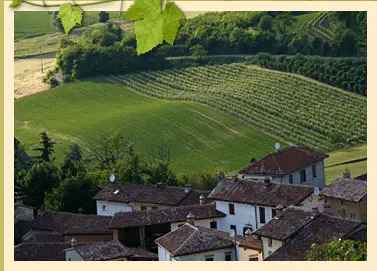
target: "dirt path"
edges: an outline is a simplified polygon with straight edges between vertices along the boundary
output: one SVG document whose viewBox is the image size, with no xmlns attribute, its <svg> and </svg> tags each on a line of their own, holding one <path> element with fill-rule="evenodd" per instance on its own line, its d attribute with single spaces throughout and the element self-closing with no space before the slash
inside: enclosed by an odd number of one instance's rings
<svg viewBox="0 0 377 271">
<path fill-rule="evenodd" d="M 49 86 L 42 81 L 44 77 L 48 71 L 53 69 L 55 65 L 55 58 L 30 58 L 26 59 L 21 59 L 15 60 L 15 67 L 14 90 L 14 94 L 16 99 L 22 97 L 34 94 L 43 91 L 48 90 Z M 43 73 L 41 70 L 42 64 L 43 62 Z"/>
</svg>

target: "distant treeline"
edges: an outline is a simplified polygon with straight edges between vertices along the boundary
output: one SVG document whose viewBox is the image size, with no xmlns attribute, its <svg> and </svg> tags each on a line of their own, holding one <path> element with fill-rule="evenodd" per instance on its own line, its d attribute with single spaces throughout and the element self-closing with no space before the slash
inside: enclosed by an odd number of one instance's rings
<svg viewBox="0 0 377 271">
<path fill-rule="evenodd" d="M 150 53 L 142 56 L 136 56 L 136 41 L 133 32 L 123 32 L 118 26 L 111 24 L 100 25 L 76 40 L 67 38 L 62 41 L 57 63 L 66 81 L 87 77 L 100 75 L 128 73 L 144 70 L 153 70 L 196 65 L 218 64 L 244 61 L 264 67 L 303 75 L 358 94 L 366 95 L 366 58 L 354 56 L 363 54 L 359 45 L 362 31 L 351 30 L 347 23 L 339 23 L 348 20 L 362 22 L 366 18 L 365 13 L 359 12 L 335 13 L 328 17 L 340 24 L 338 28 L 352 36 L 344 40 L 331 42 L 314 35 L 295 50 L 287 48 L 294 43 L 283 38 L 284 35 L 295 35 L 296 38 L 304 35 L 278 26 L 277 22 L 293 20 L 290 24 L 293 28 L 296 16 L 305 16 L 301 13 L 230 12 L 226 13 L 212 13 L 196 17 L 187 21 L 181 29 L 175 46 L 164 45 L 157 48 Z M 315 51 L 328 42 L 332 49 L 326 48 L 323 52 Z M 325 55 L 334 56 L 345 55 L 342 57 L 324 57 Z M 213 56 L 220 53 L 221 57 Z M 323 56 L 309 56 L 315 54 Z M 349 55 L 354 57 L 343 57 Z"/>
</svg>

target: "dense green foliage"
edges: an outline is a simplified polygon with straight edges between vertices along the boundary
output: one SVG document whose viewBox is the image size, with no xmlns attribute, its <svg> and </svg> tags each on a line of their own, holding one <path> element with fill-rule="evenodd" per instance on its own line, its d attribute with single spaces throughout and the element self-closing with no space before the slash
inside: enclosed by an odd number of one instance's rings
<svg viewBox="0 0 377 271">
<path fill-rule="evenodd" d="M 366 99 L 361 96 L 350 94 L 323 84 L 290 74 L 272 71 L 245 64 L 228 64 L 152 72 L 142 72 L 121 76 L 114 76 L 109 80 L 124 84 L 129 88 L 144 95 L 174 100 L 194 101 L 225 112 L 249 123 L 268 133 L 280 138 L 286 142 L 309 145 L 323 150 L 327 150 L 366 142 L 367 134 L 366 124 L 367 116 Z"/>
<path fill-rule="evenodd" d="M 310 251 L 308 252 L 307 257 L 308 260 L 317 261 L 363 261 L 367 260 L 367 243 L 358 241 L 348 240 L 337 240 L 321 245 L 313 245 Z"/>
<path fill-rule="evenodd" d="M 15 135 L 23 142 L 26 151 L 33 155 L 32 147 L 38 140 L 38 134 L 47 128 L 51 137 L 56 141 L 55 150 L 57 163 L 61 163 L 68 148 L 73 143 L 78 143 L 82 148 L 83 152 L 88 153 L 98 149 L 97 139 L 117 133 L 123 134 L 127 139 L 134 143 L 135 150 L 147 161 L 155 161 L 154 157 L 158 157 L 158 146 L 167 145 L 170 151 L 171 169 L 178 175 L 187 175 L 221 171 L 227 172 L 240 169 L 250 161 L 251 156 L 259 158 L 272 150 L 272 146 L 277 140 L 256 129 L 253 125 L 248 124 L 236 118 L 213 109 L 189 102 L 173 101 L 167 101 L 145 97 L 133 93 L 127 88 L 123 86 L 99 81 L 84 81 L 64 84 L 50 91 L 15 100 Z"/>
</svg>

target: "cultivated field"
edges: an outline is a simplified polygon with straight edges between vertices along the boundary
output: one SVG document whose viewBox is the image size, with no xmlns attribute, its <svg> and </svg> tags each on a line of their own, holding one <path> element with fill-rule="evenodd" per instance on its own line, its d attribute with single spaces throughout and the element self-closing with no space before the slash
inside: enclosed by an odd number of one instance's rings
<svg viewBox="0 0 377 271">
<path fill-rule="evenodd" d="M 49 85 L 43 82 L 43 79 L 48 71 L 53 69 L 55 65 L 55 58 L 29 58 L 23 59 L 15 60 L 14 89 L 14 94 L 15 98 L 18 98 L 34 94 L 38 92 L 44 91 L 49 89 Z M 42 70 L 42 65 L 43 67 L 43 73 Z"/>
<path fill-rule="evenodd" d="M 109 83 L 85 81 L 67 84 L 52 90 L 16 100 L 15 105 L 15 136 L 27 145 L 28 152 L 39 140 L 39 133 L 44 130 L 48 130 L 50 136 L 57 141 L 57 154 L 59 162 L 67 149 L 67 145 L 75 142 L 81 145 L 87 153 L 94 146 L 90 143 L 99 137 L 113 133 L 120 133 L 135 142 L 137 150 L 143 155 L 148 157 L 152 155 L 160 145 L 166 145 L 170 148 L 173 168 L 177 174 L 188 173 L 213 172 L 217 170 L 233 171 L 238 170 L 249 162 L 251 158 L 259 158 L 271 151 L 276 140 L 254 128 L 254 126 L 243 122 L 237 118 L 207 107 L 187 101 L 169 101 L 141 96 L 132 92 L 123 85 Z"/>
<path fill-rule="evenodd" d="M 367 121 L 366 98 L 343 91 L 301 76 L 264 69 L 244 64 L 225 64 L 227 65 L 205 66 L 182 69 L 151 72 L 143 72 L 121 76 L 112 76 L 107 80 L 123 84 L 135 92 L 146 95 L 172 100 L 194 101 L 224 112 L 246 122 L 267 133 L 279 138 L 285 143 L 304 144 L 324 150 L 329 150 L 339 147 L 339 143 L 357 144 L 366 142 L 367 130 Z"/>
</svg>

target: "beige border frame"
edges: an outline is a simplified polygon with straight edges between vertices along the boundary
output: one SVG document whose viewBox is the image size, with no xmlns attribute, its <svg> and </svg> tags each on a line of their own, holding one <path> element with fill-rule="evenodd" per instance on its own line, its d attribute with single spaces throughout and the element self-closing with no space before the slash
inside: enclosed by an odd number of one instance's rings
<svg viewBox="0 0 377 271">
<path fill-rule="evenodd" d="M 54 262 L 13 262 L 13 221 L 14 217 L 13 204 L 13 182 L 8 180 L 13 180 L 13 160 L 8 157 L 13 157 L 14 114 L 13 105 L 13 76 L 14 72 L 13 53 L 13 11 L 9 7 L 9 1 L 5 1 L 4 8 L 5 29 L 4 34 L 4 110 L 4 152 L 8 158 L 4 160 L 4 210 L 5 215 L 4 224 L 4 270 L 36 270 L 40 271 L 53 269 L 57 271 L 64 270 L 68 268 L 91 270 L 101 270 L 105 268 L 113 270 L 135 269 L 140 270 L 151 270 L 151 262 Z M 299 10 L 331 10 L 335 11 L 346 10 L 368 10 L 368 87 L 369 91 L 368 96 L 368 138 L 376 138 L 377 130 L 377 120 L 372 117 L 377 115 L 377 108 L 373 107 L 373 103 L 377 102 L 377 79 L 376 75 L 377 67 L 377 2 L 369 1 L 289 1 L 182 1 L 176 3 L 185 11 L 225 11 L 258 10 L 284 10 L 288 11 Z M 304 263 L 298 262 L 276 262 L 272 263 L 262 262 L 253 262 L 253 267 L 262 268 L 266 270 L 276 270 L 276 268 L 286 270 L 299 269 L 312 270 L 320 268 L 340 268 L 353 271 L 359 268 L 371 268 L 377 259 L 375 254 L 377 250 L 376 236 L 377 213 L 376 209 L 377 205 L 376 188 L 377 168 L 372 166 L 377 162 L 376 148 L 377 144 L 371 140 L 368 145 L 368 173 L 369 177 L 368 188 L 369 192 L 368 203 L 368 228 L 371 229 L 368 234 L 368 262 L 308 262 Z M 245 270 L 252 268 L 248 262 L 235 262 L 225 263 L 217 262 L 211 263 L 199 262 L 177 263 L 165 262 L 154 262 L 154 268 L 168 270 L 200 268 L 219 271 L 234 268 Z M 83 8 L 87 10 L 119 10 L 120 1 Z M 24 11 L 33 11 L 42 9 L 24 4 L 17 10 Z M 124 4 L 124 9 L 129 5 L 130 1 Z M 50 1 L 62 4 L 65 1 Z"/>
</svg>

